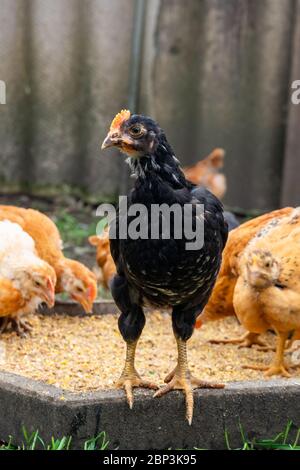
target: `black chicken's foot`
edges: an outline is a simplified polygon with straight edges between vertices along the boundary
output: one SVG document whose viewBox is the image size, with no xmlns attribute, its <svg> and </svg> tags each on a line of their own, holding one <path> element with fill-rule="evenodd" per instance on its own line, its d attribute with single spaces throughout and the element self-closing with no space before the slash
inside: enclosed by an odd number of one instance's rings
<svg viewBox="0 0 300 470">
<path fill-rule="evenodd" d="M 196 378 L 190 374 L 187 363 L 186 342 L 177 337 L 178 357 L 178 365 L 166 376 L 165 381 L 167 385 L 159 389 L 154 395 L 154 397 L 160 397 L 173 390 L 184 390 L 186 401 L 186 417 L 190 426 L 192 422 L 194 403 L 193 390 L 196 388 L 224 388 L 224 384 L 212 383 L 201 380 Z"/>
<path fill-rule="evenodd" d="M 136 387 L 155 389 L 159 388 L 156 384 L 142 379 L 136 370 L 134 366 L 135 352 L 137 342 L 128 342 L 127 344 L 126 359 L 124 369 L 119 379 L 115 384 L 116 388 L 124 388 L 126 393 L 127 401 L 131 410 L 133 407 L 133 388 Z"/>
</svg>

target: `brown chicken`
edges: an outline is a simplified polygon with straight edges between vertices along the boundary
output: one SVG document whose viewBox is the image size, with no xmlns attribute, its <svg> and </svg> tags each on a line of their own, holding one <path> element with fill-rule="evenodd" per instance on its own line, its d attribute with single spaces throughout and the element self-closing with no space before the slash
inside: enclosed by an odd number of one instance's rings
<svg viewBox="0 0 300 470">
<path fill-rule="evenodd" d="M 205 158 L 199 161 L 199 162 L 192 166 L 184 168 L 183 169 L 185 176 L 188 180 L 197 185 L 204 186 L 220 199 L 223 197 L 226 191 L 226 177 L 220 171 L 224 165 L 224 161 L 225 151 L 220 148 L 216 148 Z"/>
<path fill-rule="evenodd" d="M 58 230 L 55 224 L 50 218 L 38 211 L 31 209 L 27 209 L 11 206 L 0 206 L 0 220 L 9 220 L 18 224 L 33 238 L 39 256 L 53 267 L 57 275 L 56 293 L 66 292 L 76 301 L 80 303 L 86 312 L 91 312 L 93 304 L 97 294 L 96 276 L 85 266 L 79 262 L 65 257 L 62 250 L 62 241 Z"/>
<path fill-rule="evenodd" d="M 110 282 L 115 274 L 116 270 L 115 264 L 111 255 L 110 248 L 108 230 L 104 230 L 101 236 L 94 235 L 89 237 L 89 242 L 91 245 L 96 247 L 96 258 L 98 266 L 100 269 L 100 273 L 98 281 L 104 288 L 109 289 Z"/>
<path fill-rule="evenodd" d="M 51 307 L 54 305 L 56 276 L 54 269 L 47 263 L 37 256 L 33 239 L 18 225 L 7 220 L 0 222 L 0 313 L 1 321 L 0 332 L 5 331 L 10 323 L 16 330 L 18 334 L 23 336 L 31 327 L 24 316 L 30 313 L 34 313 L 41 303 L 45 302 Z"/>
<path fill-rule="evenodd" d="M 237 317 L 246 329 L 254 334 L 262 333 L 270 329 L 276 332 L 277 338 L 276 354 L 273 361 L 269 367 L 263 366 L 249 366 L 257 370 L 266 370 L 267 376 L 279 374 L 287 377 L 291 376 L 284 365 L 284 353 L 286 341 L 291 333 L 300 329 L 300 207 L 286 217 L 273 221 L 261 230 L 251 241 L 245 250 L 239 262 L 239 277 L 234 290 L 233 303 Z"/>
<path fill-rule="evenodd" d="M 235 315 L 235 310 L 233 304 L 233 295 L 236 283 L 239 276 L 238 266 L 241 255 L 251 239 L 266 225 L 272 220 L 279 219 L 293 212 L 293 208 L 287 207 L 288 208 L 279 209 L 255 218 L 246 222 L 230 232 L 223 254 L 222 266 L 210 299 L 203 312 L 197 321 L 196 326 L 199 328 L 205 322 L 221 319 L 225 317 Z M 258 337 L 258 334 L 248 331 L 245 335 L 239 338 L 219 340 L 212 340 L 213 343 L 240 343 L 240 345 L 249 347 L 253 344 L 258 344 L 264 347 L 268 346 Z"/>
</svg>

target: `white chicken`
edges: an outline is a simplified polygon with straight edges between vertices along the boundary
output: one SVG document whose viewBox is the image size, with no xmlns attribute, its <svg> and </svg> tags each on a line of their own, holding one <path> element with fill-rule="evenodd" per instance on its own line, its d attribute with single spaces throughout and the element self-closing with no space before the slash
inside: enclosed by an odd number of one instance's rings
<svg viewBox="0 0 300 470">
<path fill-rule="evenodd" d="M 4 331 L 10 322 L 16 329 L 18 334 L 23 336 L 31 327 L 29 323 L 23 318 L 23 315 L 35 312 L 41 303 L 46 302 L 49 307 L 54 306 L 56 277 L 55 272 L 51 266 L 37 256 L 33 239 L 17 224 L 5 220 L 0 222 L 0 317 L 4 317 L 0 328 L 0 332 Z"/>
</svg>

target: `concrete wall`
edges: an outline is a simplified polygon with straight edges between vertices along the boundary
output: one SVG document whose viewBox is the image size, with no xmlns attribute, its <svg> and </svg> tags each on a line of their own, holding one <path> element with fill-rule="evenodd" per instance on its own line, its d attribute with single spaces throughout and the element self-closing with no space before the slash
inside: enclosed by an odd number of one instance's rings
<svg viewBox="0 0 300 470">
<path fill-rule="evenodd" d="M 28 187 L 69 185 L 86 189 L 90 194 L 113 197 L 129 185 L 128 172 L 121 156 L 113 153 L 101 154 L 100 144 L 115 113 L 129 104 L 134 111 L 152 114 L 164 128 L 182 163 L 191 164 L 209 152 L 213 147 L 222 146 L 227 150 L 226 167 L 229 187 L 226 202 L 234 207 L 266 209 L 300 201 L 300 188 L 294 169 L 300 170 L 299 106 L 290 106 L 291 82 L 300 78 L 299 51 L 300 0 L 99 0 L 0 0 L 0 78 L 7 84 L 7 105 L 0 105 L 0 180 L 11 187 L 22 184 Z"/>
</svg>

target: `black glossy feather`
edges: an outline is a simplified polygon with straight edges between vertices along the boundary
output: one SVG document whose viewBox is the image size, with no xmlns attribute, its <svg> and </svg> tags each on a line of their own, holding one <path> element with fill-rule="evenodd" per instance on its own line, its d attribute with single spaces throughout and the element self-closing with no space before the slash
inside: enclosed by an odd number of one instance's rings
<svg viewBox="0 0 300 470">
<path fill-rule="evenodd" d="M 112 288 L 113 295 L 123 314 L 128 306 L 128 297 L 133 305 L 141 307 L 148 304 L 173 308 L 173 325 L 175 332 L 185 338 L 190 337 L 195 319 L 207 302 L 220 268 L 222 251 L 227 240 L 228 228 L 223 216 L 223 207 L 219 200 L 206 189 L 196 187 L 185 179 L 178 162 L 161 129 L 151 124 L 151 133 L 156 128 L 156 140 L 153 151 L 130 161 L 130 165 L 137 178 L 128 199 L 128 206 L 138 203 L 144 204 L 151 213 L 151 204 L 166 204 L 170 206 L 175 203 L 183 207 L 185 203 L 204 204 L 204 246 L 198 250 L 186 250 L 186 238 L 177 239 L 173 236 L 169 239 L 163 239 L 161 231 L 159 239 L 121 239 L 111 240 L 111 252 L 117 267 L 118 276 L 115 281 L 115 286 L 122 285 L 122 279 L 127 282 L 122 294 L 120 290 Z M 151 217 L 143 222 L 150 233 Z M 115 224 L 120 224 L 120 213 Z M 124 305 L 122 310 L 122 295 L 124 296 Z M 134 219 L 129 217 L 128 224 Z"/>
</svg>

